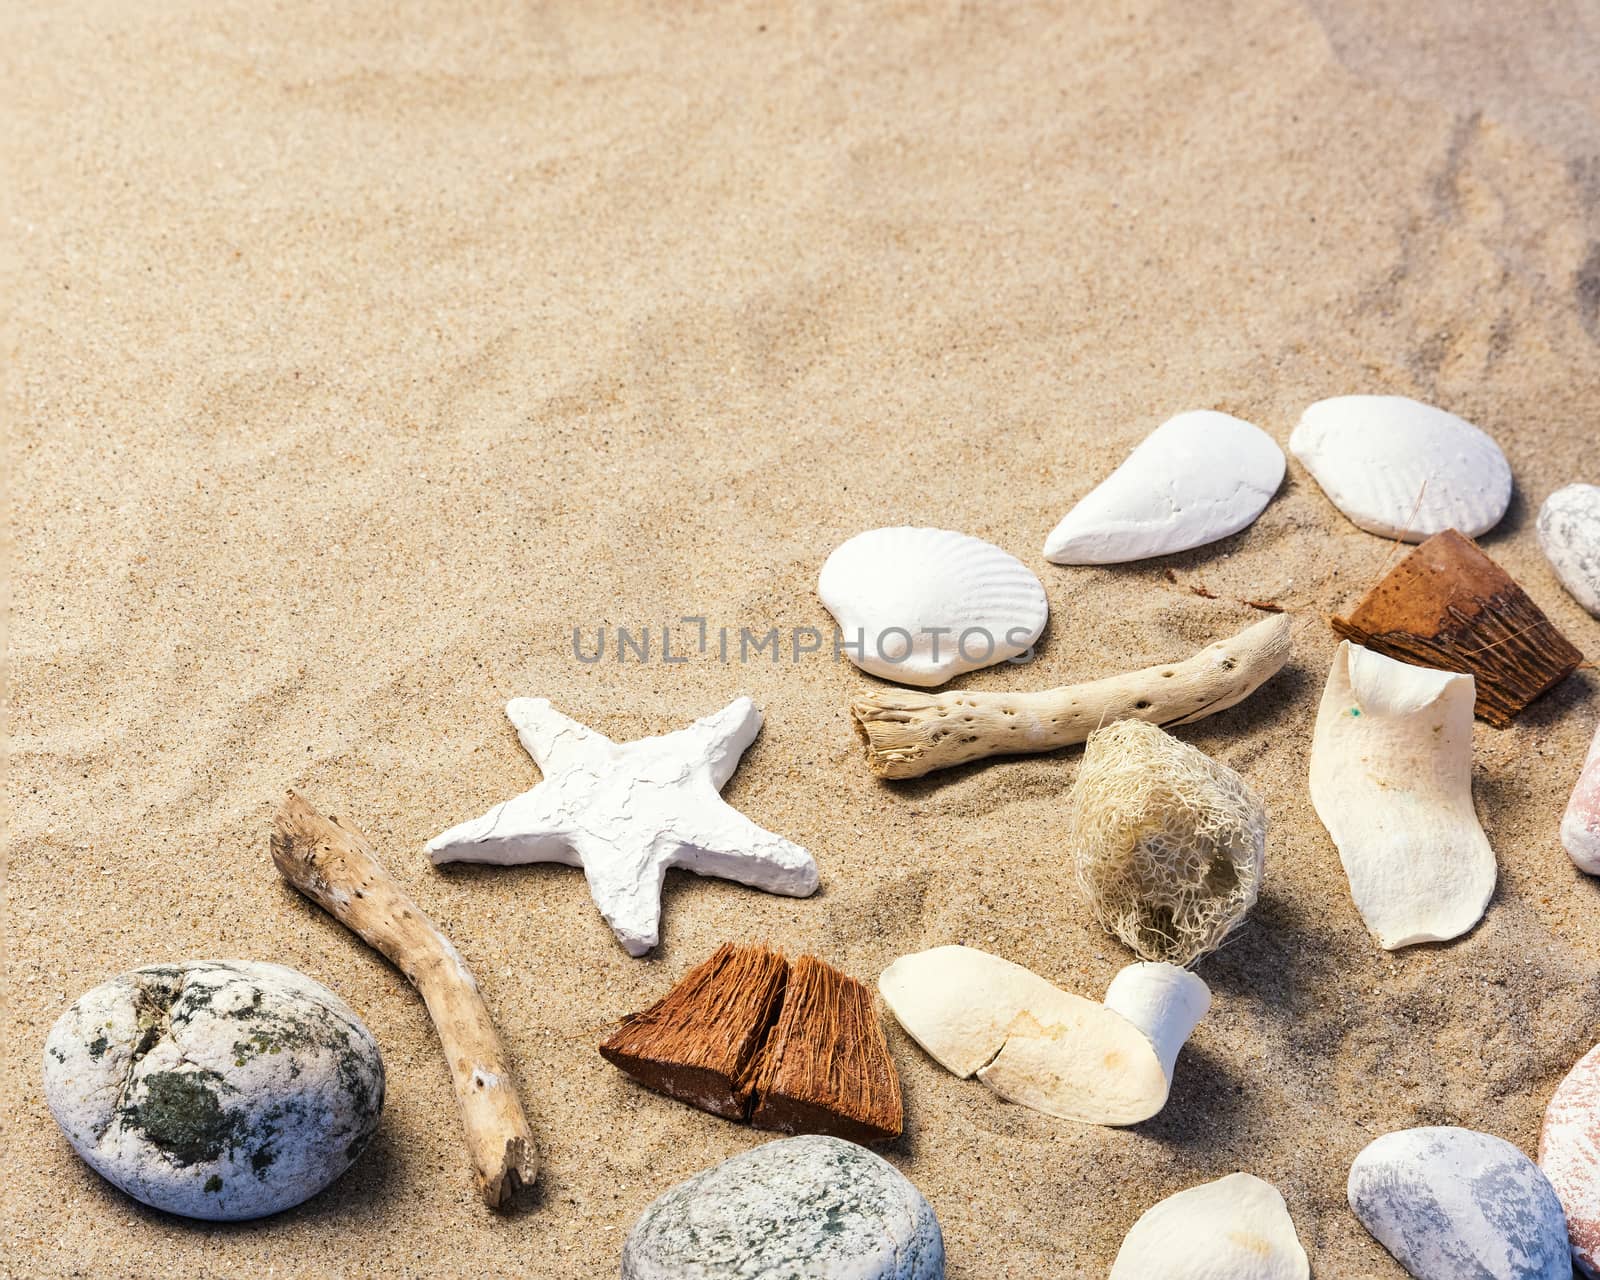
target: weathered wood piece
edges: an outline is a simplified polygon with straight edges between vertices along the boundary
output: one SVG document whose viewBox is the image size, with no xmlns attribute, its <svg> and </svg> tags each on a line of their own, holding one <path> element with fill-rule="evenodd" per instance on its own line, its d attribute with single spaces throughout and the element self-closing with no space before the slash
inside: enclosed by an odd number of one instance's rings
<svg viewBox="0 0 1600 1280">
<path fill-rule="evenodd" d="M 870 987 L 807 954 L 793 963 L 776 1022 L 740 1086 L 753 1101 L 749 1119 L 755 1127 L 787 1133 L 822 1133 L 866 1144 L 884 1142 L 899 1136 L 904 1123 L 899 1082 L 875 1008 Z"/>
<path fill-rule="evenodd" d="M 869 767 L 875 775 L 888 779 L 910 778 L 995 755 L 1048 751 L 1081 743 L 1101 725 L 1130 717 L 1166 727 L 1193 722 L 1238 704 L 1283 667 L 1290 653 L 1290 617 L 1280 614 L 1261 621 L 1181 662 L 1158 665 L 1086 683 L 1033 692 L 923 692 L 899 688 L 864 691 L 851 702 L 850 711 L 867 741 Z"/>
<path fill-rule="evenodd" d="M 521 1188 L 534 1182 L 538 1169 L 538 1150 L 517 1094 L 507 1055 L 474 979 L 457 950 L 379 864 L 367 839 L 355 829 L 320 814 L 298 791 L 290 789 L 276 810 L 271 838 L 271 856 L 282 877 L 386 957 L 422 995 L 445 1053 L 463 1122 L 478 1193 L 490 1208 L 505 1208 Z"/>
<path fill-rule="evenodd" d="M 865 1143 L 891 1140 L 902 1132 L 903 1116 L 899 1083 L 869 988 L 809 954 L 789 965 L 782 955 L 759 946 L 724 944 L 711 958 L 686 974 L 661 1001 L 627 1019 L 599 1046 L 602 1056 L 649 1088 L 713 1114 L 781 1132 L 825 1134 Z"/>
<path fill-rule="evenodd" d="M 690 971 L 660 1000 L 642 1012 L 631 1015 L 598 1047 L 602 1056 L 646 1086 L 695 1107 L 729 1119 L 743 1120 L 747 1113 L 748 1095 L 739 1093 L 738 1083 L 777 1015 L 789 969 L 782 955 L 760 946 L 739 947 L 725 942 L 710 958 Z"/>
<path fill-rule="evenodd" d="M 1364 647 L 1409 664 L 1471 674 L 1476 680 L 1475 714 L 1496 727 L 1507 727 L 1528 704 L 1572 673 L 1584 658 L 1508 574 L 1459 531 L 1449 529 L 1422 542 L 1371 589 L 1349 616 L 1330 619 L 1334 632 Z"/>
</svg>

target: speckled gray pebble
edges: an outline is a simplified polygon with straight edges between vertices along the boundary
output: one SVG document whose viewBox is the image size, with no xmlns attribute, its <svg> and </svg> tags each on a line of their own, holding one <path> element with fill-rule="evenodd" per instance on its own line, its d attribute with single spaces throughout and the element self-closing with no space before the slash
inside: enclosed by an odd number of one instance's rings
<svg viewBox="0 0 1600 1280">
<path fill-rule="evenodd" d="M 1365 1227 L 1418 1280 L 1571 1280 L 1572 1266 L 1563 1211 L 1553 1188 L 1538 1167 L 1512 1144 L 1494 1136 L 1456 1127 L 1424 1127 L 1390 1133 L 1369 1144 L 1351 1165 L 1347 1188 L 1350 1207 Z"/>
<path fill-rule="evenodd" d="M 1538 541 L 1557 576 L 1569 593 L 1592 615 L 1600 618 L 1600 487 L 1592 484 L 1571 484 L 1551 494 L 1540 510 L 1536 524 Z"/>
<path fill-rule="evenodd" d="M 832 1137 L 809 1135 L 774 1141 L 726 1160 L 668 1190 L 644 1211 L 623 1246 L 622 1280 L 943 1280 L 944 1254 L 941 1232 L 933 1210 L 921 1193 L 889 1163 L 862 1147 Z"/>
<path fill-rule="evenodd" d="M 52 1027 L 44 1051 L 44 1093 L 51 1112 L 80 1156 L 108 1180 L 147 1205 L 194 1218 L 228 1220 L 261 1217 L 296 1205 L 331 1183 L 353 1163 L 378 1125 L 384 1098 L 384 1069 L 377 1044 L 355 1013 L 327 988 L 294 970 L 273 964 L 235 961 L 193 961 L 139 968 L 93 988 L 75 1001 Z"/>
</svg>

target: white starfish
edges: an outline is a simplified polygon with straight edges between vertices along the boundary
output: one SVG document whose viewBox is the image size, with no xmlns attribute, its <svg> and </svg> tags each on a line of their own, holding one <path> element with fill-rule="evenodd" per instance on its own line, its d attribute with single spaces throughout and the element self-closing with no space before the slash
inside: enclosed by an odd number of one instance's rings
<svg viewBox="0 0 1600 1280">
<path fill-rule="evenodd" d="M 669 866 L 727 879 L 779 894 L 801 897 L 814 893 L 820 877 L 808 851 L 753 824 L 718 795 L 762 725 L 762 714 L 746 696 L 684 729 L 620 744 L 554 710 L 545 698 L 514 698 L 505 708 L 522 744 L 545 775 L 539 785 L 434 838 L 426 847 L 433 862 L 467 861 L 506 865 L 545 862 L 582 865 L 595 903 L 629 955 L 640 956 L 658 944 L 662 885 Z"/>
</svg>

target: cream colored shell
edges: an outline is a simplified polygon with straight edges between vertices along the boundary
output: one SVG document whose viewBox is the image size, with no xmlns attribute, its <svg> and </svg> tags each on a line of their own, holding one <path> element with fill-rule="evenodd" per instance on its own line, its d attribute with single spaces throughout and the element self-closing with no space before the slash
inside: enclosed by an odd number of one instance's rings
<svg viewBox="0 0 1600 1280">
<path fill-rule="evenodd" d="M 943 946 L 895 960 L 880 976 L 879 991 L 901 1025 L 936 1061 L 961 1077 L 975 1076 L 1002 1098 L 1053 1116 L 1102 1125 L 1134 1125 L 1159 1112 L 1168 1097 L 1173 1058 L 1209 1005 L 1209 993 L 1198 977 L 1169 965 L 1131 965 L 1116 977 L 1104 1005 L 1063 990 L 1028 969 L 975 948 Z"/>
<path fill-rule="evenodd" d="M 1240 1172 L 1174 1194 L 1145 1211 L 1128 1233 L 1114 1263 L 1109 1280 L 1309 1280 L 1309 1257 L 1300 1243 L 1282 1195 L 1270 1183 L 1246 1173 Z"/>
<path fill-rule="evenodd" d="M 1474 677 L 1408 665 L 1345 641 L 1337 651 L 1319 709 L 1311 754 L 1310 787 L 1314 807 L 1337 847 L 1357 909 L 1385 950 L 1455 937 L 1474 927 L 1486 908 L 1497 878 L 1494 854 L 1476 816 L 1471 795 L 1471 767 Z"/>
</svg>

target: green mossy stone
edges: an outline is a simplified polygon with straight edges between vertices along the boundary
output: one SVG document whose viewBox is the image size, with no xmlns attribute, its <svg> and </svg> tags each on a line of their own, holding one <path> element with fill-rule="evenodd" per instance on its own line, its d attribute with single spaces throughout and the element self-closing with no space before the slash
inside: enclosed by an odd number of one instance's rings
<svg viewBox="0 0 1600 1280">
<path fill-rule="evenodd" d="M 85 993 L 60 1017 L 48 1036 L 43 1059 L 46 1102 L 81 1158 L 114 1184 L 147 1205 L 187 1216 L 215 1220 L 251 1219 L 290 1208 L 325 1187 L 349 1167 L 377 1127 L 384 1099 L 384 1068 L 377 1044 L 355 1013 L 327 988 L 294 970 L 273 964 L 235 961 L 201 961 L 141 968 L 119 976 Z"/>
</svg>

